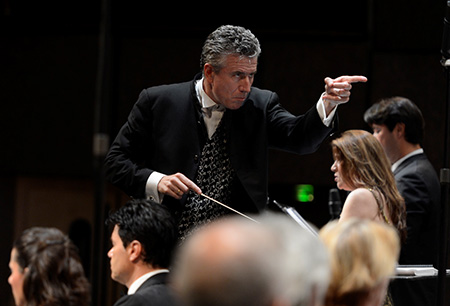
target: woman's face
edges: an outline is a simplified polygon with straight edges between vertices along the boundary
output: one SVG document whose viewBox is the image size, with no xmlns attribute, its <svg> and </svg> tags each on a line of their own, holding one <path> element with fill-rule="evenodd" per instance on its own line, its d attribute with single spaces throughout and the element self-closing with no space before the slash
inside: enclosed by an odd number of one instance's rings
<svg viewBox="0 0 450 306">
<path fill-rule="evenodd" d="M 16 260 L 16 251 L 14 247 L 11 252 L 11 255 L 10 259 L 9 266 L 11 273 L 8 279 L 8 283 L 10 284 L 12 291 L 15 303 L 16 306 L 22 306 L 26 305 L 23 290 L 23 284 L 25 276 L 25 272 L 19 265 Z"/>
<path fill-rule="evenodd" d="M 344 179 L 342 167 L 342 163 L 339 159 L 335 158 L 333 163 L 331 167 L 331 170 L 334 174 L 334 179 L 339 189 L 348 191 L 352 191 L 352 188 L 348 185 Z"/>
</svg>

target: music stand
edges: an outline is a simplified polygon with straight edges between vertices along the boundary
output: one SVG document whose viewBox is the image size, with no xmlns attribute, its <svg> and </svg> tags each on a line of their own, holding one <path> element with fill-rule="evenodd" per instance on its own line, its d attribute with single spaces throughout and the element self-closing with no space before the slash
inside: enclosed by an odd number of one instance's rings
<svg viewBox="0 0 450 306">
<path fill-rule="evenodd" d="M 305 229 L 314 236 L 317 237 L 319 236 L 316 230 L 312 227 L 309 224 L 297 211 L 297 210 L 292 207 L 280 203 L 273 199 L 273 203 L 277 205 L 280 209 L 288 215 L 302 227 Z"/>
</svg>

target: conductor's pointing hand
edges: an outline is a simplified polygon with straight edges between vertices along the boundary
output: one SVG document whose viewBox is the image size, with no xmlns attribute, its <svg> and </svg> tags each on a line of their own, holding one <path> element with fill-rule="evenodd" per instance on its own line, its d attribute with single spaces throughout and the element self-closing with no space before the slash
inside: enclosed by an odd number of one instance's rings
<svg viewBox="0 0 450 306">
<path fill-rule="evenodd" d="M 338 105 L 348 102 L 350 98 L 350 91 L 352 87 L 351 83 L 363 82 L 367 82 L 367 78 L 364 76 L 341 76 L 334 79 L 327 77 L 325 79 L 325 93 L 322 97 L 327 115 Z"/>
</svg>

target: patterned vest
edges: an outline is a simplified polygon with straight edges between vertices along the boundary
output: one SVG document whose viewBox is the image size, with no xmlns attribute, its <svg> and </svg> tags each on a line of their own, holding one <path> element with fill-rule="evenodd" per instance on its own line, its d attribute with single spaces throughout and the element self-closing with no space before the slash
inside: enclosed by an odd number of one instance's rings
<svg viewBox="0 0 450 306">
<path fill-rule="evenodd" d="M 225 125 L 223 123 L 226 113 L 225 113 L 215 132 L 203 147 L 195 180 L 196 184 L 201 188 L 203 193 L 225 204 L 229 205 L 232 184 L 235 174 L 231 164 L 228 152 L 227 135 Z M 193 232 L 195 228 L 201 225 L 206 224 L 228 213 L 227 209 L 191 191 L 188 194 L 184 208 L 180 215 L 178 229 L 180 239 L 183 240 Z"/>
</svg>

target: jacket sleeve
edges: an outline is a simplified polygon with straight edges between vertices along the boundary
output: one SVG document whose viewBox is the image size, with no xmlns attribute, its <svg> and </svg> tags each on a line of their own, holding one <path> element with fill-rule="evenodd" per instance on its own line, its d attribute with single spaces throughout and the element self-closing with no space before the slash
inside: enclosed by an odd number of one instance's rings
<svg viewBox="0 0 450 306">
<path fill-rule="evenodd" d="M 315 152 L 326 138 L 336 131 L 338 123 L 337 112 L 329 128 L 324 125 L 318 113 L 315 105 L 304 114 L 296 116 L 287 111 L 279 104 L 277 95 L 273 92 L 267 107 L 268 132 L 269 142 L 269 146 L 282 150 L 300 154 L 307 154 Z"/>
<path fill-rule="evenodd" d="M 153 171 L 145 167 L 145 147 L 151 133 L 152 119 L 150 113 L 151 103 L 146 90 L 143 90 L 140 95 L 129 116 L 127 121 L 120 130 L 111 147 L 105 159 L 105 173 L 108 180 L 113 184 L 117 186 L 130 196 L 137 198 L 141 198 L 145 197 L 145 186 L 148 178 Z"/>
</svg>

